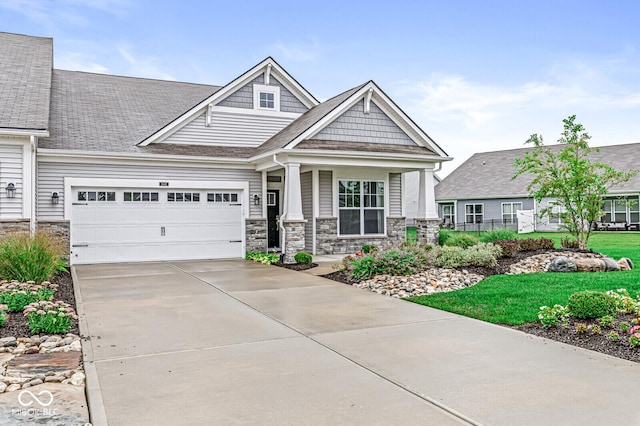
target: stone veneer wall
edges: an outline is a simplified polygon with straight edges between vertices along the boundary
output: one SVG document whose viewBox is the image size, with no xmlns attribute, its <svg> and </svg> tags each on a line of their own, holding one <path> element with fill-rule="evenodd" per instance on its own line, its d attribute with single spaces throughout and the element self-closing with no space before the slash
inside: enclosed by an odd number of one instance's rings
<svg viewBox="0 0 640 426">
<path fill-rule="evenodd" d="M 285 246 L 283 263 L 295 263 L 294 255 L 305 250 L 305 228 L 306 220 L 301 221 L 284 221 L 283 223 L 285 231 Z"/>
<path fill-rule="evenodd" d="M 16 220 L 0 220 L 0 238 L 1 238 L 10 234 L 18 232 L 30 232 L 30 222 L 27 218 L 26 220 L 21 219 Z"/>
<path fill-rule="evenodd" d="M 67 254 L 70 252 L 70 221 L 51 221 L 47 222 L 39 221 L 36 226 L 37 231 L 44 232 L 50 232 L 54 235 L 62 239 L 65 245 Z"/>
<path fill-rule="evenodd" d="M 406 226 L 404 217 L 387 217 L 387 237 L 339 237 L 337 229 L 337 217 L 318 217 L 316 220 L 316 255 L 341 254 L 347 254 L 354 253 L 360 250 L 363 245 L 368 244 L 375 244 L 380 250 L 387 250 L 397 247 L 406 240 Z"/>
<path fill-rule="evenodd" d="M 441 218 L 427 219 L 416 218 L 416 230 L 418 242 L 422 243 L 426 243 L 434 246 L 438 245 L 439 231 L 439 226 L 441 222 Z"/>
<path fill-rule="evenodd" d="M 267 218 L 251 218 L 245 220 L 245 248 L 246 252 L 256 252 L 267 253 Z"/>
</svg>

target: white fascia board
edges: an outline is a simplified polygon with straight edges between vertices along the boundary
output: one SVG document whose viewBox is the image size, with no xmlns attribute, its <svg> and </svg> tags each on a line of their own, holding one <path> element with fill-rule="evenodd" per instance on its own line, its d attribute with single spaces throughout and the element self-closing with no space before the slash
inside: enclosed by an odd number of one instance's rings
<svg viewBox="0 0 640 426">
<path fill-rule="evenodd" d="M 453 157 L 444 157 L 429 155 L 408 154 L 400 153 L 383 153 L 359 151 L 334 151 L 307 149 L 300 149 L 296 150 L 290 149 L 281 149 L 276 151 L 271 152 L 252 157 L 248 160 L 252 163 L 260 163 L 262 159 L 268 161 L 275 155 L 285 155 L 289 156 L 294 155 L 301 157 L 349 158 L 393 159 L 405 159 L 413 161 L 417 159 L 435 163 L 446 161 L 451 161 Z"/>
<path fill-rule="evenodd" d="M 27 137 L 31 136 L 42 137 L 49 137 L 50 135 L 47 130 L 38 130 L 20 129 L 4 128 L 0 128 L 0 136 L 4 135 L 9 136 L 22 136 Z"/>
<path fill-rule="evenodd" d="M 204 100 L 175 120 L 145 140 L 138 144 L 138 146 L 145 146 L 163 139 L 167 137 L 181 126 L 194 118 L 198 115 L 205 112 L 209 104 L 214 105 L 222 100 L 235 91 L 247 84 L 265 70 L 268 65 L 272 66 L 271 72 L 285 87 L 299 95 L 304 99 L 304 104 L 310 107 L 317 105 L 318 101 L 298 83 L 282 68 L 270 57 L 258 64 L 217 91 L 208 98 Z"/>
<path fill-rule="evenodd" d="M 60 162 L 64 161 L 73 162 L 84 162 L 91 161 L 102 163 L 124 164 L 134 162 L 138 163 L 145 162 L 150 162 L 164 165 L 171 164 L 184 166 L 185 163 L 195 167 L 205 167 L 218 166 L 224 163 L 224 167 L 254 169 L 247 159 L 242 159 L 224 158 L 165 155 L 157 155 L 126 153 L 111 153 L 84 151 L 71 151 L 39 148 L 37 151 L 37 162 Z"/>
</svg>

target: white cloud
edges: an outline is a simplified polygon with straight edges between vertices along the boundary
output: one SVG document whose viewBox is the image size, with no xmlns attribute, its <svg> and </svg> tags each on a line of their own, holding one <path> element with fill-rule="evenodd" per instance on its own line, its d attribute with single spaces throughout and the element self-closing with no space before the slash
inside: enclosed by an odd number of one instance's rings
<svg viewBox="0 0 640 426">
<path fill-rule="evenodd" d="M 315 38 L 309 43 L 287 43 L 280 41 L 274 43 L 269 46 L 269 50 L 275 50 L 279 52 L 279 55 L 272 55 L 275 56 L 281 56 L 289 60 L 299 62 L 313 62 L 319 59 L 321 49 L 319 43 Z"/>
<path fill-rule="evenodd" d="M 116 16 L 123 16 L 127 14 L 129 9 L 129 2 L 126 0 L 59 0 L 53 1 L 31 0 L 0 0 L 0 7 L 15 12 L 19 13 L 36 23 L 41 25 L 50 30 L 58 26 L 88 26 L 91 22 L 83 16 L 88 9 L 98 10 Z"/>
<path fill-rule="evenodd" d="M 106 74 L 109 73 L 109 69 L 104 65 L 100 64 L 93 55 L 89 55 L 83 52 L 75 51 L 65 51 L 57 55 L 55 59 L 55 64 L 56 68 L 77 71 L 81 71 Z"/>
<path fill-rule="evenodd" d="M 135 55 L 133 52 L 133 47 L 129 45 L 121 45 L 118 49 L 119 54 L 125 61 L 128 66 L 128 73 L 133 76 L 158 79 L 167 80 L 176 80 L 176 78 L 170 74 L 164 71 L 156 64 L 157 60 L 155 57 L 146 55 Z"/>
</svg>

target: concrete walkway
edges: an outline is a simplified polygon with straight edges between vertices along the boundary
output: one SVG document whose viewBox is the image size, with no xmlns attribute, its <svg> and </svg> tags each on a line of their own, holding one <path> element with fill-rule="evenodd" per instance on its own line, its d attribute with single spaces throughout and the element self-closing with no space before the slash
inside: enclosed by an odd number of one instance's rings
<svg viewBox="0 0 640 426">
<path fill-rule="evenodd" d="M 640 424 L 640 406 L 636 403 L 640 388 L 640 365 L 539 338 L 508 329 L 382 296 L 304 273 L 239 260 L 78 266 L 74 271 L 80 288 L 83 326 L 91 338 L 85 350 L 89 403 L 94 425 L 250 424 L 399 424 L 574 425 Z"/>
</svg>

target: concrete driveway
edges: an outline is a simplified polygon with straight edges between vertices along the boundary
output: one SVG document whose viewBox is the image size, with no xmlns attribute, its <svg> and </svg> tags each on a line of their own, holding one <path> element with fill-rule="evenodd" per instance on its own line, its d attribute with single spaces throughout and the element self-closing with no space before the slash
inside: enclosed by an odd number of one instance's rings
<svg viewBox="0 0 640 426">
<path fill-rule="evenodd" d="M 79 287 L 81 321 L 90 339 L 85 349 L 89 403 L 95 425 L 254 424 L 419 424 L 436 425 L 459 424 L 512 425 L 557 424 L 640 424 L 640 409 L 635 401 L 640 389 L 640 365 L 535 337 L 508 329 L 364 291 L 307 274 L 241 260 L 77 266 L 74 271 Z"/>
</svg>

